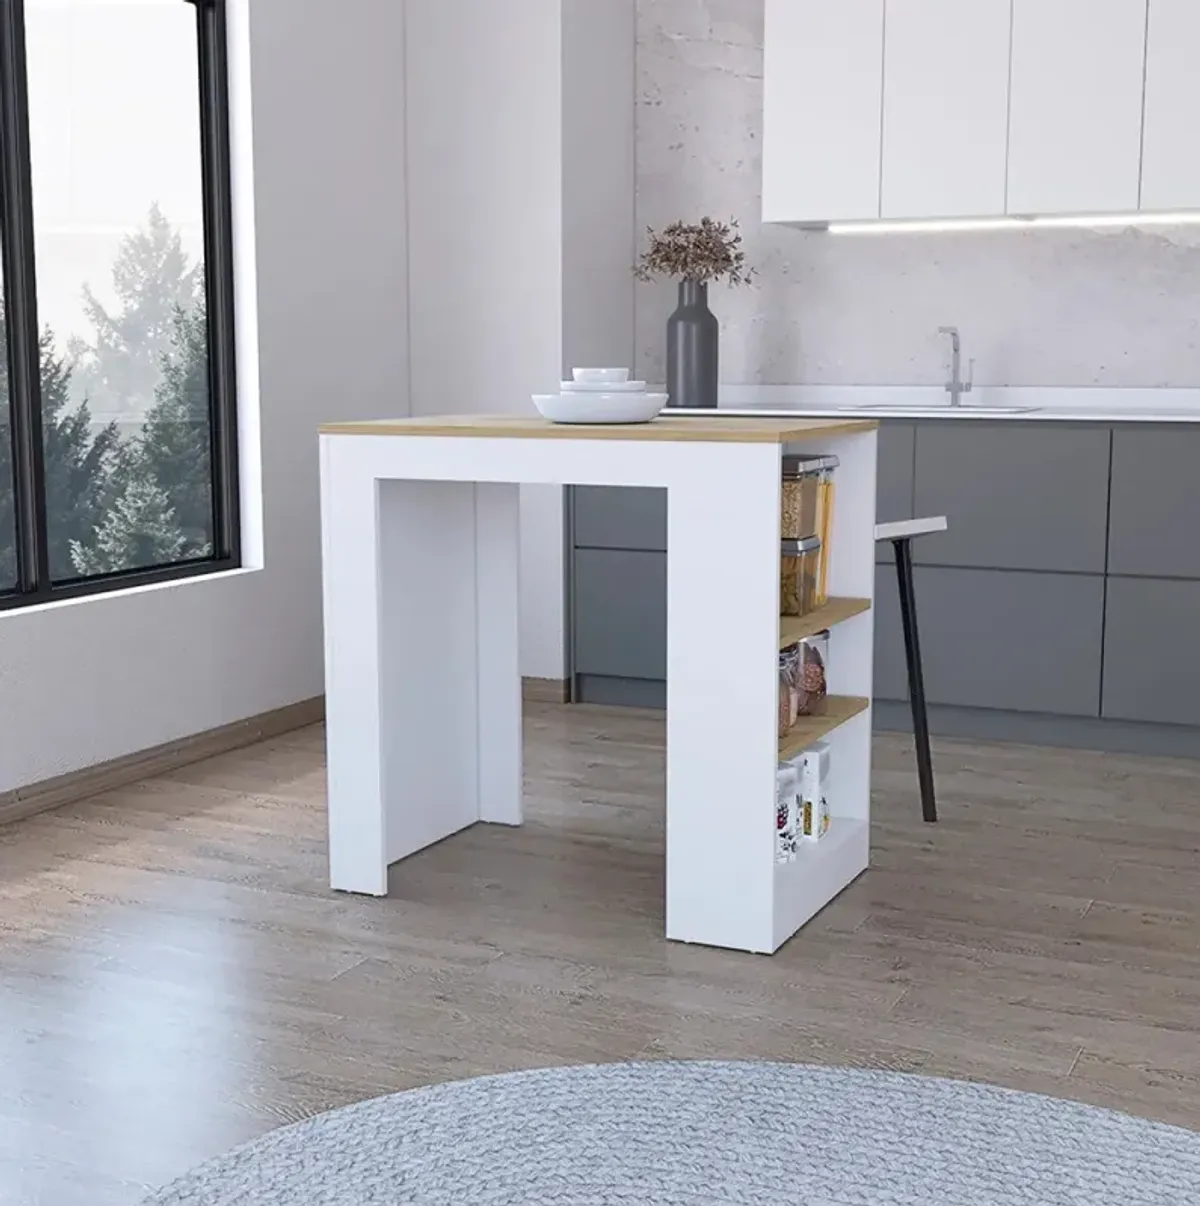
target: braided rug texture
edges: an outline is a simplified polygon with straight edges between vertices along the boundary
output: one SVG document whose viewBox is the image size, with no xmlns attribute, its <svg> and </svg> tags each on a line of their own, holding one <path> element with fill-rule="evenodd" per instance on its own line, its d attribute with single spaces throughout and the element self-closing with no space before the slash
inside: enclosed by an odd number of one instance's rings
<svg viewBox="0 0 1200 1206">
<path fill-rule="evenodd" d="M 283 1128 L 200 1168 L 148 1200 L 146 1206 L 683 1206 L 706 1204 L 826 1206 L 1200 1206 L 1200 1134 L 1085 1106 L 986 1086 L 891 1073 L 759 1063 L 651 1063 L 549 1069 L 449 1083 L 366 1101 Z"/>
</svg>

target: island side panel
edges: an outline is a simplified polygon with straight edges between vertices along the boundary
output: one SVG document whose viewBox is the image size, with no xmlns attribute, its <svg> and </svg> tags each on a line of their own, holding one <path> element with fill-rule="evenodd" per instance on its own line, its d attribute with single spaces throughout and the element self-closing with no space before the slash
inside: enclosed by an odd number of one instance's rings
<svg viewBox="0 0 1200 1206">
<path fill-rule="evenodd" d="M 385 848 L 391 864 L 480 820 L 479 698 L 476 488 L 474 482 L 383 480 L 378 483 L 380 725 Z"/>
<path fill-rule="evenodd" d="M 667 814 L 667 938 L 762 953 L 773 949 L 774 806 L 777 752 L 780 531 L 780 445 L 692 445 L 668 485 Z"/>
<path fill-rule="evenodd" d="M 364 465 L 360 437 L 323 435 L 320 440 L 328 807 L 330 883 L 333 889 L 381 896 L 387 893 L 387 860 L 385 847 L 380 729 L 380 706 L 376 481 Z"/>
<path fill-rule="evenodd" d="M 519 485 L 503 483 L 475 485 L 477 690 L 476 705 L 479 821 L 519 826 L 522 822 L 523 754 L 519 597 L 520 527 Z"/>
</svg>

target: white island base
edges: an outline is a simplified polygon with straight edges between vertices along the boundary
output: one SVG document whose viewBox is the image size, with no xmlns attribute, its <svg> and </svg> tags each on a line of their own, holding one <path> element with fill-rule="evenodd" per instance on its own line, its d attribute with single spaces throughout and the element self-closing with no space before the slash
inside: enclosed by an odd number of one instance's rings
<svg viewBox="0 0 1200 1206">
<path fill-rule="evenodd" d="M 771 953 L 868 866 L 876 445 L 875 421 L 670 418 L 632 427 L 563 427 L 536 420 L 471 417 L 333 424 L 321 434 L 330 882 L 336 890 L 386 896 L 390 865 L 474 823 L 522 823 L 522 707 L 518 619 L 519 483 L 665 487 L 668 493 L 668 636 L 665 917 L 667 939 Z M 781 621 L 779 614 L 781 455 L 786 451 L 838 455 L 829 606 L 825 618 Z M 794 863 L 775 861 L 776 768 L 782 753 L 802 749 L 819 735 L 833 745 L 832 828 L 821 842 L 803 844 Z M 778 649 L 790 634 L 820 630 L 831 623 L 829 717 L 806 720 L 786 741 L 777 738 Z"/>
</svg>

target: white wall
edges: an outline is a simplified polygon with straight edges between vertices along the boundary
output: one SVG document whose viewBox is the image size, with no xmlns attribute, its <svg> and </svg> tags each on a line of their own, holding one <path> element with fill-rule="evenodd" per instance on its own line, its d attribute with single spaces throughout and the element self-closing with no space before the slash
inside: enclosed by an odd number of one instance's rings
<svg viewBox="0 0 1200 1206">
<path fill-rule="evenodd" d="M 339 0 L 335 21 L 325 0 L 230 0 L 234 83 L 232 111 L 242 187 L 237 189 L 241 403 L 246 431 L 243 490 L 250 526 L 247 561 L 260 569 L 0 614 L 0 792 L 318 695 L 323 690 L 316 427 L 325 419 L 408 413 L 403 384 L 406 344 L 403 34 L 402 7 L 393 0 Z M 247 196 L 245 162 L 251 152 L 247 82 L 252 67 L 255 197 Z M 255 268 L 257 272 L 257 362 L 254 336 Z M 265 506 L 257 507 L 259 469 Z M 252 204 L 257 210 L 257 252 L 252 221 Z"/>
<path fill-rule="evenodd" d="M 408 0 L 407 36 L 411 371 L 412 413 L 532 413 L 531 392 L 554 390 L 571 357 L 626 364 L 632 361 L 633 3 L 624 0 Z M 554 487 L 522 489 L 521 665 L 524 675 L 560 679 L 564 671 L 562 492 Z"/>
<path fill-rule="evenodd" d="M 935 334 L 938 324 L 956 323 L 963 331 L 964 353 L 977 358 L 977 381 L 999 385 L 1195 386 L 1200 382 L 1200 231 L 1196 227 L 1138 232 L 1053 231 L 847 237 L 761 226 L 762 49 L 764 0 L 638 0 L 638 112 L 637 183 L 639 228 L 706 214 L 741 219 L 749 258 L 762 275 L 750 290 L 712 292 L 712 307 L 722 321 L 722 378 L 730 383 L 939 384 L 945 379 L 946 342 Z M 638 366 L 651 379 L 662 380 L 666 319 L 672 307 L 672 288 L 658 284 L 638 288 Z"/>
</svg>

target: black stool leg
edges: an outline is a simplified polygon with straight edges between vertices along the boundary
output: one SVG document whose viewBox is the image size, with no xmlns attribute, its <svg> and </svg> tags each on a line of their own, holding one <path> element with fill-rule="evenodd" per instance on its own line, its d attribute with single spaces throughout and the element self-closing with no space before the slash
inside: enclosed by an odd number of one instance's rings
<svg viewBox="0 0 1200 1206">
<path fill-rule="evenodd" d="M 924 820 L 931 823 L 937 821 L 937 814 L 926 705 L 916 612 L 911 545 L 909 537 L 893 540 L 897 570 L 913 724 L 918 775 Z"/>
</svg>

